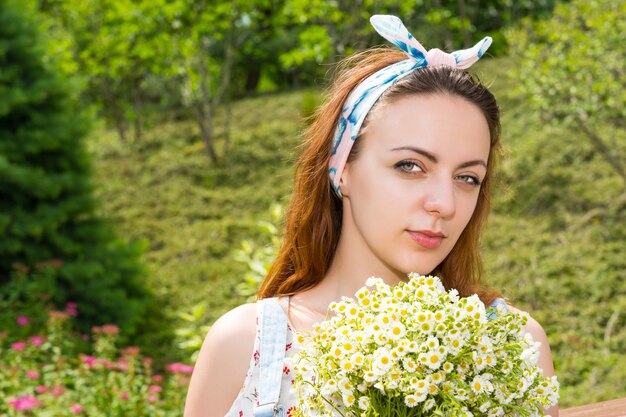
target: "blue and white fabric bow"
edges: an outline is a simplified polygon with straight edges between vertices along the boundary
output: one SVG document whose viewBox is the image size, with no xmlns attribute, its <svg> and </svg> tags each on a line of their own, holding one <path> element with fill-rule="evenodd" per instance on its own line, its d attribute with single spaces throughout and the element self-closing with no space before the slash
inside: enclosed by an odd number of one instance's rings
<svg viewBox="0 0 626 417">
<path fill-rule="evenodd" d="M 329 168 L 329 174 L 333 188 L 338 196 L 342 197 L 339 187 L 341 175 L 354 142 L 358 136 L 360 128 L 366 116 L 376 101 L 391 85 L 418 68 L 444 65 L 461 69 L 468 68 L 481 58 L 492 42 L 491 37 L 485 37 L 472 48 L 448 53 L 436 48 L 427 51 L 409 32 L 398 17 L 389 15 L 375 15 L 370 18 L 370 22 L 378 33 L 394 44 L 408 55 L 407 59 L 388 66 L 371 75 L 354 88 L 345 102 L 336 128 Z"/>
</svg>

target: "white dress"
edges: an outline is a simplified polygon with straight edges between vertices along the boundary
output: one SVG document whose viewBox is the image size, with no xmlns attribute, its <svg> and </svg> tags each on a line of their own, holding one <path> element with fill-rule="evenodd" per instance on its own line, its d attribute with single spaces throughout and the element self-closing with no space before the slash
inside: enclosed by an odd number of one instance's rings
<svg viewBox="0 0 626 417">
<path fill-rule="evenodd" d="M 275 298 L 271 298 L 257 301 L 257 314 L 256 319 L 257 334 L 255 340 L 253 352 L 250 363 L 244 383 L 238 395 L 225 417 L 254 417 L 254 408 L 260 405 L 260 390 L 267 385 L 275 385 L 276 382 L 266 380 L 264 386 L 260 380 L 261 356 L 265 350 L 261 348 L 261 339 L 264 329 L 264 315 L 269 313 L 274 315 L 280 325 L 279 329 L 284 330 L 284 356 L 292 355 L 295 351 L 293 332 L 288 322 L 287 316 L 280 303 L 289 302 L 288 297 L 281 297 L 280 302 Z M 292 370 L 283 364 L 282 375 L 280 379 L 280 392 L 278 400 L 279 416 L 291 417 L 298 402 L 295 393 L 291 391 L 294 382 Z M 265 331 L 271 331 L 267 327 L 265 327 Z M 271 338 L 270 340 L 279 340 L 283 340 Z M 272 304 L 268 308 L 268 303 Z"/>
</svg>

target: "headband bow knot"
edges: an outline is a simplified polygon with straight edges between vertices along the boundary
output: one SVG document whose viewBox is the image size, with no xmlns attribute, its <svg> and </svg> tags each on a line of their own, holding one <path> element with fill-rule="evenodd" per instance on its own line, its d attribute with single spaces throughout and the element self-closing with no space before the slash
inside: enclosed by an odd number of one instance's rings
<svg viewBox="0 0 626 417">
<path fill-rule="evenodd" d="M 427 51 L 413 36 L 407 29 L 398 17 L 389 15 L 375 15 L 370 18 L 370 22 L 376 31 L 383 37 L 403 50 L 409 57 L 419 63 L 420 67 L 427 66 L 431 66 L 445 65 L 462 69 L 468 68 L 482 57 L 484 53 L 492 43 L 492 38 L 488 37 L 484 38 L 471 48 L 448 53 L 436 48 Z"/>
<path fill-rule="evenodd" d="M 390 65 L 369 76 L 354 88 L 344 103 L 341 114 L 337 123 L 329 166 L 329 174 L 334 191 L 341 198 L 339 186 L 341 175 L 354 142 L 357 138 L 361 126 L 369 111 L 381 95 L 392 85 L 418 68 L 444 65 L 455 68 L 464 69 L 468 68 L 481 58 L 492 42 L 491 37 L 485 37 L 471 48 L 448 53 L 436 48 L 427 51 L 408 31 L 402 22 L 398 17 L 389 15 L 375 15 L 370 18 L 370 22 L 376 31 L 407 54 L 408 59 Z"/>
</svg>

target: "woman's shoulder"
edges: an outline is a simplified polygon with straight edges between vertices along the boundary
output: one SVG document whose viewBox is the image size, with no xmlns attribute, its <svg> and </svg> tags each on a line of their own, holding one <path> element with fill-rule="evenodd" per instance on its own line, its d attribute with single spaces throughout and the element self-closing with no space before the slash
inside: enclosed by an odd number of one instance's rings
<svg viewBox="0 0 626 417">
<path fill-rule="evenodd" d="M 242 340 L 239 338 L 249 338 L 253 340 L 256 333 L 256 325 L 257 307 L 256 303 L 248 303 L 239 306 L 225 313 L 215 321 L 207 335 L 211 340 L 227 342 L 237 340 Z"/>
<path fill-rule="evenodd" d="M 225 414 L 243 386 L 253 352 L 256 336 L 256 303 L 248 303 L 235 308 L 222 315 L 212 326 L 205 339 L 195 364 L 189 387 L 185 409 L 185 417 L 190 417 Z"/>
<path fill-rule="evenodd" d="M 227 312 L 220 317 L 215 322 L 211 327 L 205 339 L 203 346 L 204 352 L 201 350 L 200 355 L 204 354 L 211 355 L 214 360 L 216 359 L 223 363 L 229 363 L 229 370 L 233 375 L 241 376 L 241 382 L 245 376 L 249 364 L 249 360 L 253 352 L 257 330 L 257 310 L 256 303 L 248 303 L 239 306 Z"/>
</svg>

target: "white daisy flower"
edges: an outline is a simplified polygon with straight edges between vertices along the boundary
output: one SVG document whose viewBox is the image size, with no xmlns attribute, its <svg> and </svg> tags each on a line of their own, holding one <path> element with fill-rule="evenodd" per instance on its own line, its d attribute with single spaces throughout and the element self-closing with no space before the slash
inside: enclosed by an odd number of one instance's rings
<svg viewBox="0 0 626 417">
<path fill-rule="evenodd" d="M 358 406 L 361 410 L 365 411 L 369 408 L 370 404 L 370 400 L 369 397 L 365 396 L 363 396 L 359 398 L 358 402 Z"/>
<path fill-rule="evenodd" d="M 356 399 L 353 393 L 347 393 L 342 395 L 342 400 L 344 404 L 346 407 L 350 407 L 355 403 Z"/>
</svg>

